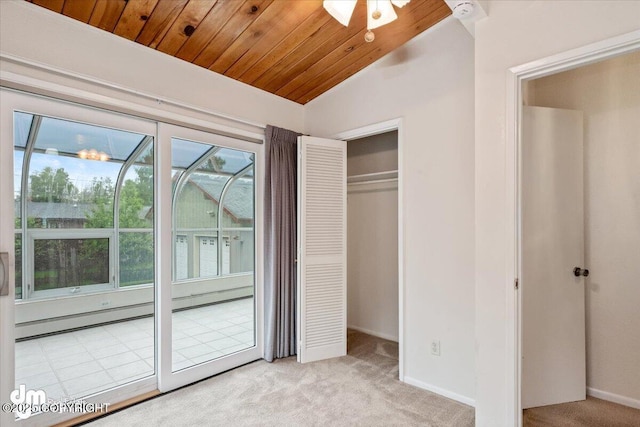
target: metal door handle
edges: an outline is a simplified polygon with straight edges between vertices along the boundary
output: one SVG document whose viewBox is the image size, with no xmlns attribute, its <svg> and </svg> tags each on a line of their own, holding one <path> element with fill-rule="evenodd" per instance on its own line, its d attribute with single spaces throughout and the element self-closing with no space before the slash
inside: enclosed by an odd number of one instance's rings
<svg viewBox="0 0 640 427">
<path fill-rule="evenodd" d="M 589 276 L 589 270 L 587 269 L 583 269 L 579 267 L 575 267 L 573 270 L 574 276 L 578 277 L 582 276 L 587 277 Z"/>
<path fill-rule="evenodd" d="M 2 252 L 0 255 L 0 296 L 8 296 L 9 292 L 9 261 L 8 252 Z"/>
</svg>

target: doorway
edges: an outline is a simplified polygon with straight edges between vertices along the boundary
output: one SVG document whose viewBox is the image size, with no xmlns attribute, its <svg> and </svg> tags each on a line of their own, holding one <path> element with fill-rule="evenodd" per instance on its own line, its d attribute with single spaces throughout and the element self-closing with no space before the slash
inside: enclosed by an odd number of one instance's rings
<svg viewBox="0 0 640 427">
<path fill-rule="evenodd" d="M 349 352 L 370 336 L 378 338 L 379 345 L 369 347 L 369 351 L 381 351 L 384 356 L 397 360 L 398 354 L 397 346 L 399 334 L 398 273 L 398 133 L 396 129 L 388 132 L 348 140 L 347 145 L 347 322 L 349 330 Z"/>
<path fill-rule="evenodd" d="M 633 302 L 638 300 L 637 276 L 640 272 L 636 254 L 640 252 L 640 206 L 635 197 L 640 189 L 640 144 L 637 118 L 640 113 L 640 52 L 633 52 L 575 69 L 523 82 L 522 138 L 521 145 L 521 260 L 520 265 L 522 340 L 522 405 L 525 410 L 523 424 L 530 425 L 576 420 L 634 426 L 640 415 L 640 375 L 636 374 L 637 356 L 640 352 L 637 328 L 640 318 Z M 564 153 L 557 150 L 571 139 L 559 133 L 573 117 L 578 121 L 574 127 L 575 142 Z M 553 272 L 553 263 L 564 258 L 565 265 Z M 553 221 L 566 221 L 552 233 Z"/>
</svg>

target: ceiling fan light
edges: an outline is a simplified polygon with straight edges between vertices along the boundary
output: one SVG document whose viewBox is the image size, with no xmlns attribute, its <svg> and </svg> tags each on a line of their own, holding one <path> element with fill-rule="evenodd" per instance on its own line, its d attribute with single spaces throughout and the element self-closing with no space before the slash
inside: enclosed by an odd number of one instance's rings
<svg viewBox="0 0 640 427">
<path fill-rule="evenodd" d="M 387 24 L 397 19 L 397 16 L 390 0 L 367 0 L 367 29 L 374 29 Z M 373 11 L 380 11 L 380 16 L 376 19 L 373 18 Z"/>
<path fill-rule="evenodd" d="M 323 0 L 323 6 L 328 13 L 344 26 L 348 26 L 351 17 L 355 8 L 357 0 Z"/>
<path fill-rule="evenodd" d="M 392 4 L 396 6 L 397 7 L 401 8 L 408 4 L 411 0 L 391 0 Z"/>
<path fill-rule="evenodd" d="M 375 34 L 370 30 L 368 30 L 365 34 L 364 38 L 367 43 L 370 43 L 374 41 L 375 39 Z"/>
</svg>

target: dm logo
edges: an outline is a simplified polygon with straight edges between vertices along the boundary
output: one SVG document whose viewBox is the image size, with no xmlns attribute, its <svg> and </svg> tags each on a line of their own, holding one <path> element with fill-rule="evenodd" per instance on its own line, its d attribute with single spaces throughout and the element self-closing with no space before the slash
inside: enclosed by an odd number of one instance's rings
<svg viewBox="0 0 640 427">
<path fill-rule="evenodd" d="M 45 404 L 47 400 L 45 391 L 41 390 L 26 390 L 26 385 L 21 384 L 18 389 L 11 392 L 10 397 L 11 402 L 16 405 L 16 415 L 21 419 L 28 419 L 32 414 L 32 408 Z"/>
</svg>

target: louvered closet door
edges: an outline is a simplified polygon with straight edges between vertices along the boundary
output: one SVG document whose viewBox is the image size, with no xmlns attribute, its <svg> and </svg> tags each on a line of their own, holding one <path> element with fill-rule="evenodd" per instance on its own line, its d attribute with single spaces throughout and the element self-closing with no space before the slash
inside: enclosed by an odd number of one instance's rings
<svg viewBox="0 0 640 427">
<path fill-rule="evenodd" d="M 303 363 L 346 355 L 346 142 L 303 136 L 298 138 L 299 163 L 298 170 L 298 360 Z"/>
</svg>

